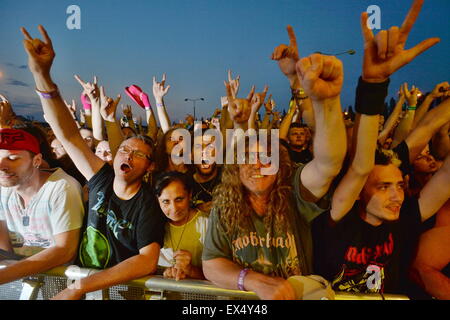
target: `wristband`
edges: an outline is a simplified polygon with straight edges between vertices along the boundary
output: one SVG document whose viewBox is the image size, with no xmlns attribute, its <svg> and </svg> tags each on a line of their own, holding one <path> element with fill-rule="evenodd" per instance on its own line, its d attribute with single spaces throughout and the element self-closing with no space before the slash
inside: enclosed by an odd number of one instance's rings
<svg viewBox="0 0 450 320">
<path fill-rule="evenodd" d="M 305 92 L 303 88 L 298 88 L 300 89 L 291 89 L 292 96 L 297 99 L 299 99 L 303 100 L 308 98 L 308 97 Z"/>
<path fill-rule="evenodd" d="M 59 92 L 58 88 L 55 84 L 55 89 L 53 91 L 47 92 L 41 91 L 36 88 L 35 90 L 37 94 L 41 97 L 45 99 L 52 99 L 58 97 L 60 95 Z"/>
<path fill-rule="evenodd" d="M 164 104 L 162 103 L 156 103 L 156 106 L 159 107 L 164 107 Z"/>
<path fill-rule="evenodd" d="M 413 111 L 416 110 L 416 106 L 408 106 L 407 108 L 408 112 L 409 110 Z"/>
<path fill-rule="evenodd" d="M 356 91 L 355 106 L 355 111 L 361 114 L 372 115 L 379 115 L 383 113 L 385 106 L 384 102 L 388 92 L 388 87 L 391 79 L 387 79 L 384 83 L 373 83 L 365 82 L 360 75 L 359 79 L 358 84 Z"/>
<path fill-rule="evenodd" d="M 238 289 L 242 291 L 246 291 L 244 287 L 244 279 L 247 274 L 249 270 L 250 269 L 245 268 L 240 271 L 237 284 L 238 285 Z"/>
</svg>

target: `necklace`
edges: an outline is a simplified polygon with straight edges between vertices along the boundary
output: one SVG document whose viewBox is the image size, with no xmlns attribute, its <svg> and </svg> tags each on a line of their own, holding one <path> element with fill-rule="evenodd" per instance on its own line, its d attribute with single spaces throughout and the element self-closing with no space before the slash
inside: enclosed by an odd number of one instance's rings
<svg viewBox="0 0 450 320">
<path fill-rule="evenodd" d="M 212 192 L 208 191 L 202 184 L 203 183 L 196 182 L 205 192 L 211 196 L 212 196 Z"/>
<path fill-rule="evenodd" d="M 20 214 L 22 218 L 22 226 L 24 227 L 28 227 L 30 223 L 30 217 L 29 213 L 32 207 L 34 202 L 35 197 L 34 195 L 27 205 L 26 207 L 23 198 L 17 194 L 16 195 L 16 200 L 18 203 L 18 207 Z"/>
<path fill-rule="evenodd" d="M 173 237 L 171 232 L 170 223 L 169 224 L 169 233 L 171 245 L 174 253 L 177 251 L 179 247 L 185 231 L 187 225 L 189 221 L 190 214 L 190 210 L 186 218 L 186 222 L 184 223 L 182 232 L 177 245 L 175 249 L 173 242 Z M 172 265 L 175 265 L 176 261 L 172 256 L 172 260 L 170 261 Z"/>
</svg>

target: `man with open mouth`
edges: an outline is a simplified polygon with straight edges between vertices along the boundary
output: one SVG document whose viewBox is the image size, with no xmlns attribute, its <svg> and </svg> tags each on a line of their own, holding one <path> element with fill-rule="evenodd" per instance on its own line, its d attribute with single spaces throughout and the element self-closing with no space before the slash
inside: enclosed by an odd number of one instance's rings
<svg viewBox="0 0 450 320">
<path fill-rule="evenodd" d="M 216 152 L 216 148 L 221 146 L 216 146 L 214 135 L 204 133 L 200 136 L 194 136 L 193 154 L 195 167 L 195 172 L 193 175 L 194 184 L 192 198 L 192 202 L 196 207 L 205 212 L 209 212 L 212 205 L 212 193 L 215 186 L 219 184 L 221 179 L 221 169 L 216 162 L 215 158 Z M 200 159 L 202 163 L 195 163 L 196 158 Z"/>
<path fill-rule="evenodd" d="M 84 232 L 79 249 L 79 264 L 84 267 L 103 269 L 102 271 L 76 282 L 58 294 L 54 299 L 80 299 L 86 293 L 102 289 L 150 274 L 156 271 L 160 248 L 163 244 L 164 219 L 156 204 L 150 187 L 143 182 L 144 175 L 153 169 L 153 142 L 148 136 L 135 136 L 123 141 L 120 145 L 114 158 L 112 167 L 97 157 L 85 142 L 77 128 L 59 93 L 57 85 L 51 80 L 50 71 L 55 55 L 51 40 L 44 27 L 38 26 L 44 40 L 33 39 L 26 30 L 21 28 L 25 37 L 24 46 L 29 58 L 29 67 L 35 79 L 36 91 L 40 98 L 46 118 L 59 140 L 79 170 L 88 181 L 89 193 L 88 213 Z M 100 90 L 93 90 L 100 96 L 101 104 L 114 104 L 113 100 L 105 96 L 103 86 Z"/>
</svg>

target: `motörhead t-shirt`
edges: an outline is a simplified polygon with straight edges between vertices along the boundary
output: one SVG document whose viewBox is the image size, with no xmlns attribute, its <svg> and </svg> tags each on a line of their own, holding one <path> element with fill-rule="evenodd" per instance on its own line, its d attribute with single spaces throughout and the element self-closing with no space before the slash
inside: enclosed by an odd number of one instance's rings
<svg viewBox="0 0 450 320">
<path fill-rule="evenodd" d="M 241 231 L 235 227 L 229 235 L 225 231 L 225 220 L 221 215 L 220 207 L 213 207 L 210 216 L 203 251 L 202 260 L 209 260 L 220 258 L 226 258 L 243 267 L 271 276 L 286 278 L 296 275 L 307 275 L 312 273 L 312 240 L 310 224 L 318 215 L 329 209 L 329 198 L 328 194 L 321 199 L 312 201 L 313 197 L 302 184 L 300 176 L 305 165 L 299 165 L 296 169 L 292 181 L 292 190 L 291 195 L 286 201 L 290 202 L 283 214 L 286 218 L 284 231 L 277 230 L 273 219 L 271 225 L 266 225 L 264 219 L 253 212 L 247 215 L 247 227 Z M 238 212 L 243 215 L 247 212 Z"/>
<path fill-rule="evenodd" d="M 401 208 L 399 220 L 391 222 L 385 222 L 378 226 L 373 226 L 366 222 L 358 215 L 357 203 L 352 209 L 342 220 L 336 223 L 331 218 L 329 210 L 313 220 L 314 266 L 315 272 L 332 282 L 333 290 L 360 293 L 405 293 L 403 289 L 412 255 L 420 234 L 421 218 L 418 202 L 416 198 L 405 199 Z"/>
<path fill-rule="evenodd" d="M 143 183 L 140 189 L 130 200 L 122 200 L 118 198 L 113 189 L 114 172 L 110 165 L 106 164 L 88 181 L 89 193 L 88 214 L 85 228 L 79 250 L 79 263 L 84 267 L 103 269 L 113 266 L 139 253 L 140 249 L 152 243 L 157 243 L 163 246 L 165 218 L 156 202 L 150 187 Z"/>
</svg>

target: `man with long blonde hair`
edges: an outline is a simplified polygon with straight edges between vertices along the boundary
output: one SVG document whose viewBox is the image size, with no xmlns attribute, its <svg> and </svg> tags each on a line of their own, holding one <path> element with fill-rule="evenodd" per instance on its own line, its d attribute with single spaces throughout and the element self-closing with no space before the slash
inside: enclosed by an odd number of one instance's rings
<svg viewBox="0 0 450 320">
<path fill-rule="evenodd" d="M 270 143 L 266 146 L 261 140 L 246 144 L 246 160 L 253 159 L 253 163 L 225 165 L 221 184 L 214 190 L 213 203 L 203 254 L 203 270 L 206 278 L 221 287 L 253 291 L 262 299 L 296 299 L 295 289 L 286 279 L 291 276 L 312 274 L 312 243 L 309 223 L 327 207 L 319 207 L 319 200 L 324 197 L 341 168 L 346 152 L 346 139 L 340 103 L 340 95 L 343 79 L 343 69 L 341 61 L 334 57 L 316 54 L 299 60 L 293 29 L 288 27 L 291 42 L 289 47 L 282 45 L 276 48 L 273 57 L 285 66 L 290 64 L 296 78 L 313 103 L 315 119 L 314 159 L 304 166 L 300 166 L 294 171 L 286 149 L 280 147 L 279 158 L 279 169 L 276 173 L 264 174 L 266 169 L 272 164 L 261 155 L 277 151 Z"/>
</svg>

